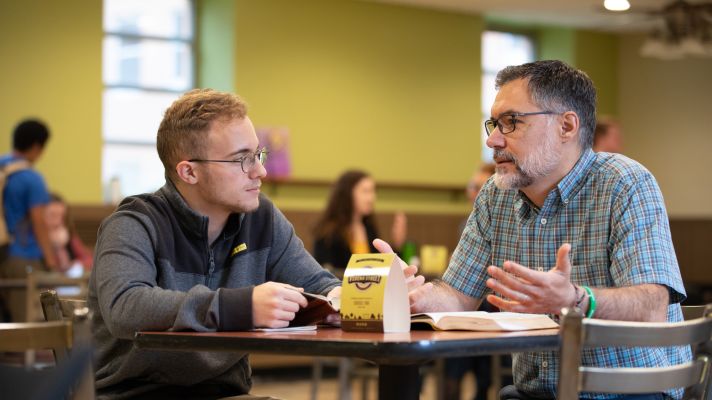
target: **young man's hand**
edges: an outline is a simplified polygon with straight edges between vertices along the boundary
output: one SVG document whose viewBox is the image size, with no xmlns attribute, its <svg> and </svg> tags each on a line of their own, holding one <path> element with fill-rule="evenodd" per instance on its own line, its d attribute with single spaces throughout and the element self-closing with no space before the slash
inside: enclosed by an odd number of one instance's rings
<svg viewBox="0 0 712 400">
<path fill-rule="evenodd" d="M 294 287 L 290 285 L 276 282 L 267 282 L 257 286 L 253 289 L 252 300 L 253 324 L 255 328 L 280 328 L 287 327 L 294 318 L 297 311 L 302 307 L 306 307 L 307 303 L 306 299 L 301 293 L 304 289 Z"/>
</svg>

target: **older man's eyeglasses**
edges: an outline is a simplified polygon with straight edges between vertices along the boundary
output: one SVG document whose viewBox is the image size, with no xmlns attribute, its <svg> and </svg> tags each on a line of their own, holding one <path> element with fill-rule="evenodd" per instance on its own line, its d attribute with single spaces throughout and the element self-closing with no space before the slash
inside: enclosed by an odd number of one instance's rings
<svg viewBox="0 0 712 400">
<path fill-rule="evenodd" d="M 258 162 L 262 165 L 264 165 L 267 159 L 268 152 L 266 148 L 262 148 L 253 153 L 231 160 L 223 160 L 201 159 L 189 159 L 188 162 L 204 162 L 227 163 L 239 163 L 241 168 L 244 173 L 248 173 L 256 164 Z"/>
<path fill-rule="evenodd" d="M 501 134 L 505 135 L 513 132 L 516 128 L 516 122 L 518 117 L 535 115 L 558 114 L 553 111 L 538 111 L 540 112 L 516 113 L 507 113 L 502 115 L 496 119 L 489 119 L 484 122 L 487 136 L 490 136 L 495 129 L 499 128 Z"/>
</svg>

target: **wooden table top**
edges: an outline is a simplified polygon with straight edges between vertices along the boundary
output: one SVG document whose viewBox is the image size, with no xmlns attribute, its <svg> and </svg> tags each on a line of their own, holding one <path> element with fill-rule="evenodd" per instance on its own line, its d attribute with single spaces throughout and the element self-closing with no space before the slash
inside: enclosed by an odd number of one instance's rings
<svg viewBox="0 0 712 400">
<path fill-rule="evenodd" d="M 319 356 L 355 357 L 388 364 L 412 363 L 430 359 L 530 351 L 554 350 L 559 347 L 559 329 L 552 329 L 516 332 L 431 331 L 427 330 L 414 330 L 408 333 L 343 332 L 340 328 L 320 327 L 315 331 L 267 332 L 137 332 L 134 343 L 138 348 L 185 351 L 228 351 Z"/>
</svg>

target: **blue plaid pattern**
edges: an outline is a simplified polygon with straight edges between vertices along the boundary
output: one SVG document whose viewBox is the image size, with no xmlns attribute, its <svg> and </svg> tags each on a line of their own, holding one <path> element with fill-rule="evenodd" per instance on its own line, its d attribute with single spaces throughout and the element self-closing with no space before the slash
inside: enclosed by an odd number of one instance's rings
<svg viewBox="0 0 712 400">
<path fill-rule="evenodd" d="M 671 294 L 667 321 L 682 321 L 680 303 L 686 297 L 670 235 L 669 224 L 661 192 L 652 174 L 638 163 L 622 155 L 593 152 L 587 149 L 572 170 L 549 194 L 540 210 L 519 191 L 497 189 L 492 179 L 485 185 L 477 199 L 462 236 L 443 278 L 445 282 L 468 296 L 483 298 L 488 290 L 485 284 L 487 278 L 486 267 L 490 265 L 501 266 L 505 260 L 511 260 L 540 271 L 547 271 L 555 266 L 557 249 L 564 243 L 571 243 L 572 283 L 594 287 L 621 287 L 650 283 L 665 285 Z M 690 347 L 667 348 L 609 348 L 587 349 L 583 354 L 583 364 L 588 366 L 625 367 L 669 366 L 691 360 Z M 554 398 L 559 368 L 557 352 L 515 353 L 513 366 L 515 382 L 518 389 L 534 395 Z M 583 393 L 581 399 L 611 399 L 616 395 Z M 667 393 L 674 398 L 682 398 L 682 389 Z"/>
</svg>

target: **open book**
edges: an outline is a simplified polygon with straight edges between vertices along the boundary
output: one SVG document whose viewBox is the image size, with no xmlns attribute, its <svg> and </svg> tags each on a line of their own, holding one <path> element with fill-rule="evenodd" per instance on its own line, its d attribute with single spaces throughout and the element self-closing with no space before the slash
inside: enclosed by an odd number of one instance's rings
<svg viewBox="0 0 712 400">
<path fill-rule="evenodd" d="M 290 327 L 296 326 L 313 325 L 323 320 L 327 316 L 333 313 L 338 313 L 340 308 L 340 299 L 338 298 L 329 299 L 323 295 L 301 292 L 307 299 L 308 303 L 306 307 L 299 310 L 296 314 L 294 319 L 290 323 Z"/>
<path fill-rule="evenodd" d="M 472 311 L 470 312 L 440 312 L 415 314 L 411 315 L 411 324 L 427 324 L 436 330 L 459 330 L 482 331 L 516 331 L 542 329 L 558 328 L 558 324 L 545 314 L 532 314 L 505 312 L 497 312 L 491 313 L 483 311 Z"/>
</svg>

